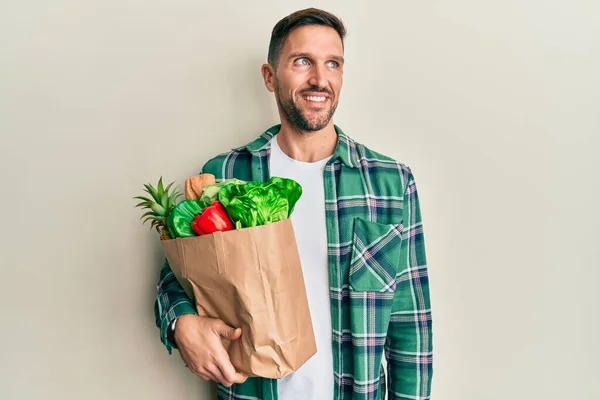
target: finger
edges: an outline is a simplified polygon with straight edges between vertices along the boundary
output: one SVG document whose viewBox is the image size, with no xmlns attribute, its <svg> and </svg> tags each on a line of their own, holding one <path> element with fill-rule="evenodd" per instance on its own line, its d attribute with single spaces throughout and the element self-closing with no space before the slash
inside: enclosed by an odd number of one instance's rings
<svg viewBox="0 0 600 400">
<path fill-rule="evenodd" d="M 184 358 L 184 363 L 185 367 L 189 369 L 190 371 L 196 375 L 197 375 L 206 380 L 211 378 L 207 372 L 204 368 L 199 367 L 193 363 L 192 362 L 188 362 L 187 358 L 188 357 Z"/>
<path fill-rule="evenodd" d="M 217 381 L 217 378 L 205 368 L 203 368 L 197 372 L 195 372 L 195 374 L 206 380 Z"/>
<path fill-rule="evenodd" d="M 239 384 L 243 383 L 247 380 L 248 376 L 244 374 L 237 372 L 236 373 L 234 379 L 231 381 L 234 383 Z"/>
<path fill-rule="evenodd" d="M 207 375 L 202 373 L 201 373 L 196 373 L 196 375 L 200 377 L 204 380 L 207 381 L 212 379 Z"/>
<path fill-rule="evenodd" d="M 241 328 L 236 329 L 228 325 L 223 321 L 219 319 L 215 319 L 214 326 L 214 330 L 221 336 L 231 340 L 237 339 L 241 333 Z"/>
<path fill-rule="evenodd" d="M 237 329 L 236 327 L 229 337 L 230 340 L 235 340 L 241 337 L 242 331 L 242 329 L 238 327 Z"/>
<path fill-rule="evenodd" d="M 242 383 L 246 381 L 248 377 L 244 374 L 237 372 L 231 362 L 227 353 L 224 353 L 219 359 L 215 360 L 216 363 L 223 375 L 229 382 L 236 383 Z"/>
<path fill-rule="evenodd" d="M 221 383 L 225 386 L 227 387 L 231 386 L 232 382 L 228 381 L 223 375 L 220 370 L 215 364 L 212 364 L 207 367 L 208 372 L 212 374 L 215 379 L 214 380 Z"/>
<path fill-rule="evenodd" d="M 215 359 L 215 363 L 226 380 L 233 383 L 236 378 L 236 371 L 231 362 L 228 355 L 225 351 L 221 351 L 219 357 Z"/>
</svg>

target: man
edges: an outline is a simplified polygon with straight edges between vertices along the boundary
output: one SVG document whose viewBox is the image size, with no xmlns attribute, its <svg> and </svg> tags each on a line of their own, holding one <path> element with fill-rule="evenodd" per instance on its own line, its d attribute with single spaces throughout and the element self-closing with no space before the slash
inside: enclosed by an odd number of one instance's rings
<svg viewBox="0 0 600 400">
<path fill-rule="evenodd" d="M 296 179 L 303 186 L 303 194 L 291 216 L 297 239 L 317 345 L 317 353 L 296 371 L 282 379 L 248 378 L 235 371 L 221 343 L 221 337 L 237 341 L 242 329 L 227 326 L 223 321 L 199 316 L 165 262 L 161 274 L 155 310 L 166 349 L 177 348 L 189 369 L 204 379 L 217 381 L 219 399 L 319 399 L 383 399 L 387 389 L 389 399 L 429 399 L 432 371 L 432 338 L 427 269 L 419 203 L 412 169 L 351 140 L 332 120 L 342 88 L 345 27 L 338 18 L 322 10 L 308 9 L 291 14 L 273 28 L 267 63 L 261 69 L 266 88 L 276 96 L 281 123 L 269 129 L 253 142 L 213 158 L 203 166 L 201 173 L 211 173 L 218 179 L 267 180 L 271 175 Z M 388 362 L 387 386 L 382 363 L 384 354 Z"/>
</svg>

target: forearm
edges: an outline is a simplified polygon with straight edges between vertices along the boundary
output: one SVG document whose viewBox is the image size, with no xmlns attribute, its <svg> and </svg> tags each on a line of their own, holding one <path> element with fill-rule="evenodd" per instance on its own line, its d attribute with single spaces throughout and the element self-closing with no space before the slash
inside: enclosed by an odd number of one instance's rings
<svg viewBox="0 0 600 400">
<path fill-rule="evenodd" d="M 157 293 L 154 308 L 156 326 L 160 328 L 161 341 L 166 347 L 170 355 L 173 348 L 178 348 L 169 333 L 169 329 L 173 321 L 180 316 L 187 314 L 198 314 L 194 304 L 187 295 L 181 285 L 177 280 L 166 259 L 160 272 L 159 282 L 157 286 Z"/>
</svg>

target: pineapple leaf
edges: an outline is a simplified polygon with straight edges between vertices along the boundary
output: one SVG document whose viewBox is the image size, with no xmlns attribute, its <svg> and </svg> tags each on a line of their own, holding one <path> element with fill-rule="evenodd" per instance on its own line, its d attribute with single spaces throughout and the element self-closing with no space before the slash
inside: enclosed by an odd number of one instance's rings
<svg viewBox="0 0 600 400">
<path fill-rule="evenodd" d="M 162 176 L 161 176 L 158 183 L 158 198 L 161 199 L 164 193 L 164 188 L 162 180 Z"/>
<path fill-rule="evenodd" d="M 179 186 L 177 186 L 174 190 L 169 196 L 168 201 L 168 207 L 166 208 L 170 209 L 175 206 L 176 198 L 182 194 L 176 191 Z"/>
<path fill-rule="evenodd" d="M 168 210 L 168 193 L 166 192 L 164 192 L 161 198 L 161 199 L 160 203 L 162 207 L 166 210 Z"/>
<path fill-rule="evenodd" d="M 159 227 L 163 225 L 158 221 L 154 220 L 151 224 L 151 228 L 156 228 L 158 230 Z"/>
<path fill-rule="evenodd" d="M 151 226 L 159 225 L 163 225 L 161 224 L 162 220 L 162 217 L 152 216 L 148 216 L 143 222 L 144 225 L 147 221 L 151 221 Z"/>
<path fill-rule="evenodd" d="M 147 212 L 140 217 L 141 220 L 142 218 L 154 215 L 155 214 L 151 211 L 150 211 L 148 212 Z"/>
<path fill-rule="evenodd" d="M 145 186 L 147 190 L 155 200 L 156 201 L 160 200 L 157 192 L 156 189 L 149 184 L 145 184 L 144 186 Z"/>
<path fill-rule="evenodd" d="M 142 200 L 146 202 L 151 202 L 153 201 L 145 197 L 139 196 L 135 196 L 137 197 L 133 197 L 133 199 L 137 199 Z"/>
<path fill-rule="evenodd" d="M 156 215 L 164 216 L 166 212 L 165 208 L 163 208 L 160 204 L 156 203 L 153 203 L 150 207 L 155 214 Z"/>
<path fill-rule="evenodd" d="M 169 191 L 169 190 L 174 183 L 175 182 L 171 182 L 164 190 L 167 194 Z"/>
<path fill-rule="evenodd" d="M 139 203 L 135 206 L 137 207 L 144 206 L 143 208 L 149 208 L 151 204 L 151 202 L 149 201 L 146 201 Z"/>
</svg>

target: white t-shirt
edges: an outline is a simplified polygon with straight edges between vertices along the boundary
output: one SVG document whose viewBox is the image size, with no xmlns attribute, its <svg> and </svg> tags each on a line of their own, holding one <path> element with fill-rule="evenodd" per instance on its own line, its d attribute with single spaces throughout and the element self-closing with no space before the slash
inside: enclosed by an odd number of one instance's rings
<svg viewBox="0 0 600 400">
<path fill-rule="evenodd" d="M 293 179 L 301 185 L 303 190 L 302 195 L 297 203 L 291 216 L 302 266 L 310 312 L 316 341 L 317 352 L 295 372 L 279 380 L 278 385 L 279 400 L 333 400 L 334 390 L 334 378 L 332 344 L 332 333 L 327 252 L 327 238 L 325 212 L 325 199 L 323 178 L 325 165 L 329 158 L 312 163 L 303 162 L 292 159 L 277 146 L 277 134 L 271 141 L 270 175 Z"/>
</svg>

